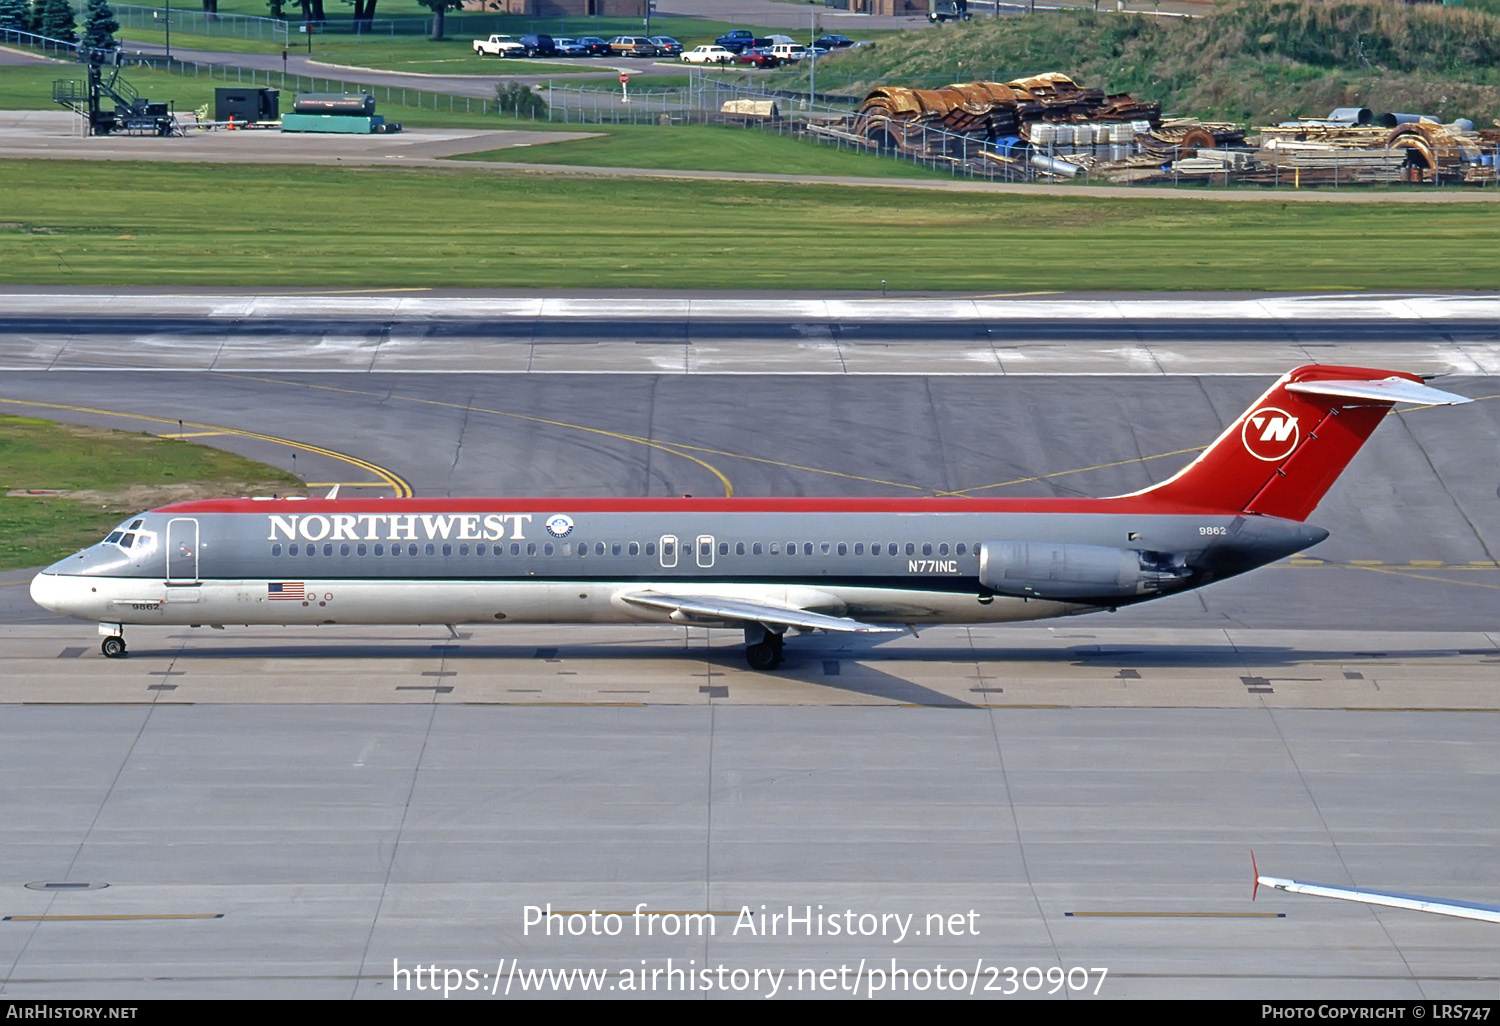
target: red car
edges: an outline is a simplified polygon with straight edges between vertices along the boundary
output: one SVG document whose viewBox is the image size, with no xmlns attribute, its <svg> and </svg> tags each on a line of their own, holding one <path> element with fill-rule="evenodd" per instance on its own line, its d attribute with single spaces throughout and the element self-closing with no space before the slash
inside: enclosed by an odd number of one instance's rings
<svg viewBox="0 0 1500 1026">
<path fill-rule="evenodd" d="M 732 62 L 737 64 L 748 65 L 758 68 L 775 68 L 781 64 L 780 59 L 768 51 L 756 48 L 751 48 L 734 55 Z"/>
</svg>

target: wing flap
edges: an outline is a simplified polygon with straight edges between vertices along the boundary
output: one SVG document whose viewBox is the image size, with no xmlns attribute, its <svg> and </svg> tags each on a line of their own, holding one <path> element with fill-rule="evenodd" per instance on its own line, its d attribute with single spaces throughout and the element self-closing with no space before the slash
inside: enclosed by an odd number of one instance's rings
<svg viewBox="0 0 1500 1026">
<path fill-rule="evenodd" d="M 648 592 L 619 596 L 623 601 L 640 606 L 667 611 L 675 618 L 737 623 L 755 623 L 850 633 L 899 633 L 903 628 L 864 623 L 850 618 L 833 616 L 798 608 L 736 598 L 668 595 Z"/>
</svg>

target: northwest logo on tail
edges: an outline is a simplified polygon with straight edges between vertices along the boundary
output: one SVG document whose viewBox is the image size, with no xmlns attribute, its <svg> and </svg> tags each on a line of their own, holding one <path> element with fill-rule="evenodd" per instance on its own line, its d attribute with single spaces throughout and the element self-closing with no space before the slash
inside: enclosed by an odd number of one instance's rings
<svg viewBox="0 0 1500 1026">
<path fill-rule="evenodd" d="M 1247 451 L 1258 459 L 1270 462 L 1283 460 L 1295 450 L 1299 441 L 1298 418 L 1278 408 L 1263 407 L 1249 414 L 1245 419 L 1241 430 L 1242 441 Z"/>
</svg>

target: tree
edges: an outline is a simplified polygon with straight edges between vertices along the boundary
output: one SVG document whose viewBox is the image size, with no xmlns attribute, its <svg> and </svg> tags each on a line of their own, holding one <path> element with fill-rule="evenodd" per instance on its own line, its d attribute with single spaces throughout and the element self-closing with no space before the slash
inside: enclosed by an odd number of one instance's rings
<svg viewBox="0 0 1500 1026">
<path fill-rule="evenodd" d="M 26 31 L 29 20 L 29 13 L 27 0 L 0 0 L 0 29 L 8 29 Z"/>
<path fill-rule="evenodd" d="M 416 0 L 420 5 L 434 12 L 433 27 L 430 39 L 435 40 L 440 40 L 444 38 L 445 18 L 446 11 L 451 9 L 455 10 L 462 7 L 463 0 Z"/>
<path fill-rule="evenodd" d="M 39 34 L 45 37 L 66 42 L 77 42 L 77 36 L 75 28 L 76 13 L 68 0 L 42 0 Z"/>
<path fill-rule="evenodd" d="M 114 35 L 120 26 L 106 0 L 87 0 L 85 11 L 82 45 L 87 48 L 101 50 L 116 50 L 119 45 Z"/>
<path fill-rule="evenodd" d="M 367 32 L 372 28 L 376 6 L 378 0 L 343 0 L 343 2 L 352 4 L 354 8 L 353 23 L 356 34 Z"/>
</svg>

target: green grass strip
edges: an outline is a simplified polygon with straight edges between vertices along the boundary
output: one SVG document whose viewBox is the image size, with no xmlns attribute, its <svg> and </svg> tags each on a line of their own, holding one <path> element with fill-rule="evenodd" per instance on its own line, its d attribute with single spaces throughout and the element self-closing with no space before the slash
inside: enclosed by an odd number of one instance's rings
<svg viewBox="0 0 1500 1026">
<path fill-rule="evenodd" d="M 13 283 L 224 286 L 874 289 L 884 280 L 890 290 L 1243 290 L 1492 288 L 1500 270 L 1500 205 L 1409 205 L 1390 203 L 1211 203 L 1189 199 L 950 193 L 875 187 L 658 180 L 502 173 L 456 165 L 450 170 L 329 167 L 168 165 L 121 162 L 0 161 L 0 282 Z"/>
</svg>

